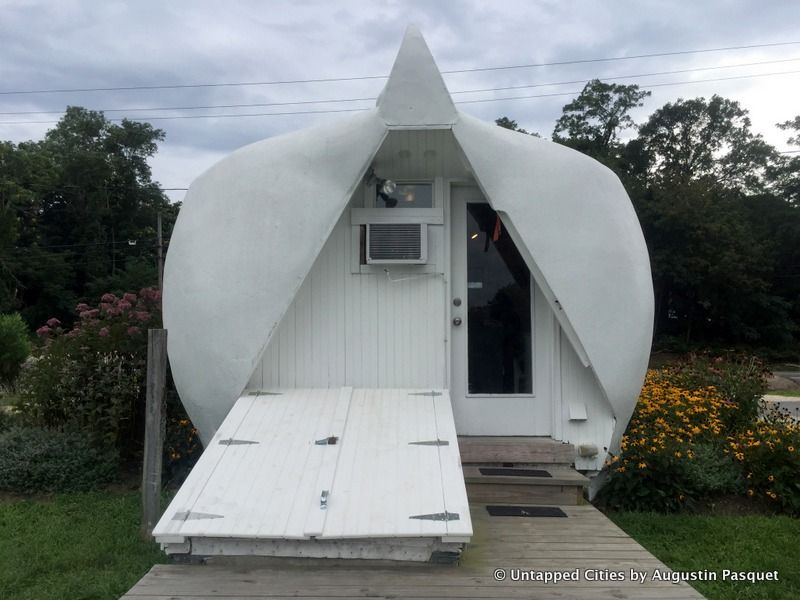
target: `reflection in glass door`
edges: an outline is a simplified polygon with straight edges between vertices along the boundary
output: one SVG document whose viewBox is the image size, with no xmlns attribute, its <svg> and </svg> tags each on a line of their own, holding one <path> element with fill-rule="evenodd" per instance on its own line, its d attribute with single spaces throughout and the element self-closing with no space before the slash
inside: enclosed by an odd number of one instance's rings
<svg viewBox="0 0 800 600">
<path fill-rule="evenodd" d="M 467 311 L 467 350 L 468 394 L 532 394 L 531 295 L 530 272 L 496 212 L 487 203 L 466 203 Z"/>
</svg>

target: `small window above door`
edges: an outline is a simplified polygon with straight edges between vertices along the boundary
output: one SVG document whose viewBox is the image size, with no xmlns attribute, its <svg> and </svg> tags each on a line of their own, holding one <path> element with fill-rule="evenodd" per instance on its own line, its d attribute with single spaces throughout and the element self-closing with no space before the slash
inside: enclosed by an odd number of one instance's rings
<svg viewBox="0 0 800 600">
<path fill-rule="evenodd" d="M 375 204 L 376 208 L 402 209 L 405 208 L 432 208 L 434 205 L 434 194 L 433 183 L 429 182 L 425 183 L 416 183 L 418 182 L 407 183 L 399 182 L 395 184 L 394 190 L 390 191 L 384 186 L 376 186 L 375 195 Z"/>
</svg>

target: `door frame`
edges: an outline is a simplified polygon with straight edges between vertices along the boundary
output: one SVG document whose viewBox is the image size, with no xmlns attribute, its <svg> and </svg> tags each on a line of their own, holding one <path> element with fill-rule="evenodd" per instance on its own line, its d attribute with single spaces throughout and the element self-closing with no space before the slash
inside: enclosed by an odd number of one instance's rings
<svg viewBox="0 0 800 600">
<path fill-rule="evenodd" d="M 447 375 L 457 430 L 460 435 L 495 435 L 499 436 L 528 435 L 550 435 L 550 411 L 537 395 L 535 293 L 535 283 L 532 274 L 530 279 L 531 291 L 531 362 L 532 394 L 467 394 L 467 371 L 468 309 L 467 290 L 466 239 L 462 232 L 466 230 L 466 205 L 468 201 L 490 203 L 475 182 L 450 179 L 445 187 L 445 210 L 447 261 L 448 274 L 447 281 L 446 323 L 447 329 Z M 454 190 L 460 188 L 469 190 L 475 197 L 458 197 Z M 462 318 L 462 324 L 457 327 L 452 323 L 455 317 Z M 460 308 L 453 305 L 453 298 L 462 298 Z"/>
</svg>

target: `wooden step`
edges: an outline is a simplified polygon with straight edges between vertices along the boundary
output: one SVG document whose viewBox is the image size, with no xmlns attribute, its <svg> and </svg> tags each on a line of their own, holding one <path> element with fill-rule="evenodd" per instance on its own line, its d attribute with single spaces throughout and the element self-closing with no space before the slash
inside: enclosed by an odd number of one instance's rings
<svg viewBox="0 0 800 600">
<path fill-rule="evenodd" d="M 573 505 L 583 504 L 583 493 L 589 482 L 587 478 L 573 469 L 563 468 L 532 469 L 528 467 L 503 468 L 489 467 L 477 465 L 463 466 L 468 498 L 472 502 L 519 504 Z"/>
<path fill-rule="evenodd" d="M 459 436 L 458 441 L 462 464 L 502 464 L 506 463 L 519 464 L 558 465 L 569 466 L 574 465 L 575 449 L 572 444 L 564 443 L 543 437 L 464 436 Z"/>
<path fill-rule="evenodd" d="M 561 467 L 553 468 L 532 469 L 527 467 L 502 468 L 503 474 L 492 474 L 496 472 L 487 470 L 497 468 L 478 465 L 470 465 L 462 467 L 466 483 L 487 483 L 501 485 L 531 485 L 554 486 L 573 486 L 588 487 L 589 479 L 575 470 Z M 532 470 L 545 472 L 550 476 L 529 476 L 528 472 Z"/>
</svg>

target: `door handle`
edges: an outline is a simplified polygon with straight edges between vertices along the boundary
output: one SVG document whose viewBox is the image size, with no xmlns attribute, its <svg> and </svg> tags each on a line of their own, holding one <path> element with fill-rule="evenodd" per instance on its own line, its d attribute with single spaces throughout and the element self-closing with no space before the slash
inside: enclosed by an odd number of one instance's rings
<svg viewBox="0 0 800 600">
<path fill-rule="evenodd" d="M 459 326 L 462 324 L 462 320 L 460 317 L 456 317 L 452 319 L 452 322 L 454 326 Z"/>
</svg>

